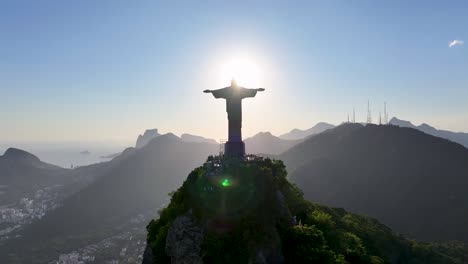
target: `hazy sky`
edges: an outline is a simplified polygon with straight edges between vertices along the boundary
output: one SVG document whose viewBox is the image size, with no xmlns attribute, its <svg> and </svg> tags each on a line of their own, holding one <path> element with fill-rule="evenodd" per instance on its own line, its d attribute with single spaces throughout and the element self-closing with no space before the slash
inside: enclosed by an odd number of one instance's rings
<svg viewBox="0 0 468 264">
<path fill-rule="evenodd" d="M 255 98 L 244 100 L 244 135 L 248 136 L 260 131 L 270 131 L 278 135 L 294 128 L 307 128 L 320 121 L 340 124 L 355 107 L 357 121 L 365 121 L 367 100 L 371 100 L 374 121 L 387 100 L 390 115 L 418 123 L 425 122 L 440 128 L 468 132 L 468 50 L 463 41 L 468 41 L 468 3 L 464 1 L 248 1 L 184 1 L 41 1 L 1 0 L 0 5 L 0 142 L 32 141 L 110 141 L 131 142 L 146 128 L 159 128 L 160 132 L 191 133 L 219 139 L 227 136 L 227 124 L 224 101 L 215 99 L 201 91 L 227 86 L 230 78 L 224 78 L 221 69 L 226 61 L 240 55 L 254 62 L 258 69 L 258 84 L 268 89 Z"/>
</svg>

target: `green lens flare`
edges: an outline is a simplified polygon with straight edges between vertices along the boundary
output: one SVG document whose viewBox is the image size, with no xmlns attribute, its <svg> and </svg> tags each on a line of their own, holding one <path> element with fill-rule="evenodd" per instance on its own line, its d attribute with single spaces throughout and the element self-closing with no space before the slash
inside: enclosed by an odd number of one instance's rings
<svg viewBox="0 0 468 264">
<path fill-rule="evenodd" d="M 223 187 L 227 187 L 231 185 L 230 181 L 228 179 L 224 179 L 221 184 Z"/>
</svg>

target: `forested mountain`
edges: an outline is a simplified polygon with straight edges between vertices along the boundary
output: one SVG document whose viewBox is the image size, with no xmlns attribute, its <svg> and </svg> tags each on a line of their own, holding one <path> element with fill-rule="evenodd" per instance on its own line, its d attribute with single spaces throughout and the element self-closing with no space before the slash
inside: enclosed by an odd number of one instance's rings
<svg viewBox="0 0 468 264">
<path fill-rule="evenodd" d="M 162 210 L 159 219 L 152 220 L 148 226 L 148 245 L 143 263 L 296 263 L 371 264 L 385 263 L 404 264 L 460 264 L 468 262 L 468 248 L 461 243 L 423 243 L 410 240 L 395 233 L 386 226 L 374 219 L 348 212 L 342 209 L 323 206 L 304 200 L 301 191 L 287 180 L 287 173 L 281 161 L 251 156 L 247 159 L 231 159 L 224 157 L 209 157 L 206 163 L 192 171 L 179 189 L 173 193 L 170 204 Z"/>
<path fill-rule="evenodd" d="M 468 241 L 468 229 L 466 228 L 468 216 L 468 193 L 465 189 L 468 185 L 468 149 L 459 144 L 444 139 L 429 135 L 415 129 L 392 126 L 345 124 L 311 138 L 295 146 L 280 156 L 286 163 L 292 179 L 304 192 L 306 198 L 312 201 L 336 207 L 341 207 L 356 213 L 360 213 L 374 217 L 391 227 L 396 231 L 422 240 L 455 240 Z"/>
</svg>

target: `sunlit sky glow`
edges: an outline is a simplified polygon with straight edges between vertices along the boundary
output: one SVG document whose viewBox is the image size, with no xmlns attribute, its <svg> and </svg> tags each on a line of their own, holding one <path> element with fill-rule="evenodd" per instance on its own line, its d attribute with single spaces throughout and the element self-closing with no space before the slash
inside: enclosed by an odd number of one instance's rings
<svg viewBox="0 0 468 264">
<path fill-rule="evenodd" d="M 249 87 L 265 87 L 266 91 L 244 102 L 243 135 L 250 136 L 260 131 L 270 131 L 277 136 L 294 128 L 308 128 L 320 121 L 340 124 L 355 107 L 357 121 L 365 121 L 368 99 L 375 119 L 387 100 L 390 115 L 420 123 L 425 122 L 440 128 L 458 131 L 468 131 L 468 49 L 463 43 L 468 39 L 468 3 L 464 1 L 297 1 L 237 1 L 229 3 L 222 1 L 90 1 L 0 1 L 0 142 L 115 142 L 133 144 L 136 136 L 148 128 L 158 128 L 161 132 L 190 133 L 217 139 L 227 138 L 227 122 L 224 101 L 215 99 L 201 91 L 226 87 L 233 76 L 239 79 L 239 84 Z"/>
<path fill-rule="evenodd" d="M 220 77 L 223 83 L 229 83 L 232 79 L 236 80 L 237 84 L 246 87 L 260 87 L 262 84 L 262 72 L 256 64 L 255 58 L 247 55 L 236 54 L 229 59 L 222 63 L 220 73 Z"/>
</svg>

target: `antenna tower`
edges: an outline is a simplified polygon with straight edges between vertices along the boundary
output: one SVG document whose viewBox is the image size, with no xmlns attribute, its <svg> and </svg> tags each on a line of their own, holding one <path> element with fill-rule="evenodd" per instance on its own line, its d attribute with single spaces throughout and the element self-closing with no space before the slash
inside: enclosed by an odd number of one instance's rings
<svg viewBox="0 0 468 264">
<path fill-rule="evenodd" d="M 367 120 L 367 124 L 371 124 L 372 123 L 372 119 L 370 107 L 370 103 L 368 99 L 368 107 Z"/>
<path fill-rule="evenodd" d="M 386 102 L 384 102 L 384 124 L 387 125 L 388 125 L 388 115 L 386 107 Z"/>
</svg>

